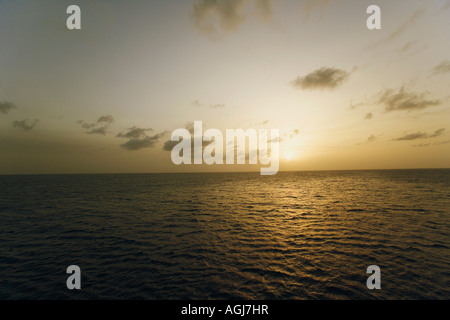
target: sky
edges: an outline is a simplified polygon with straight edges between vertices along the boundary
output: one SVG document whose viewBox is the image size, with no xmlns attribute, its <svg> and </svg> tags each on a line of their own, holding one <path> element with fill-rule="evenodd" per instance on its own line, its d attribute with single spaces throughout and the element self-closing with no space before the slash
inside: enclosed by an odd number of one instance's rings
<svg viewBox="0 0 450 320">
<path fill-rule="evenodd" d="M 0 174 L 184 172 L 233 171 L 259 171 L 260 165 L 173 165 L 169 144 L 171 133 L 178 128 L 191 128 L 193 121 L 202 121 L 204 128 L 231 129 L 280 129 L 280 170 L 322 170 L 448 168 L 450 161 L 450 0 L 421 1 L 417 0 L 290 0 L 96 1 L 24 1 L 0 0 Z M 74 4 L 81 8 L 81 30 L 70 30 L 66 27 L 67 7 Z M 381 8 L 381 30 L 370 30 L 366 27 L 367 7 L 374 4 Z"/>
</svg>

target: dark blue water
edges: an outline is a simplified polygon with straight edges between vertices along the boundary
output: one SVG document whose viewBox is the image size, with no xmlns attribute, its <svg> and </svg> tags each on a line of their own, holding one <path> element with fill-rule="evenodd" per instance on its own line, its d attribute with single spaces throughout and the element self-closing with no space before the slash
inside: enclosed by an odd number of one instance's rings
<svg viewBox="0 0 450 320">
<path fill-rule="evenodd" d="M 97 175 L 52 175 L 0 176 L 0 298 L 5 299 L 450 299 L 450 170 L 397 170 L 392 171 L 282 172 L 270 177 L 251 173 Z M 71 291 L 66 288 L 66 267 L 77 264 L 81 269 L 81 291 Z M 381 269 L 381 290 L 369 290 L 366 286 L 368 265 L 378 265 Z"/>
</svg>

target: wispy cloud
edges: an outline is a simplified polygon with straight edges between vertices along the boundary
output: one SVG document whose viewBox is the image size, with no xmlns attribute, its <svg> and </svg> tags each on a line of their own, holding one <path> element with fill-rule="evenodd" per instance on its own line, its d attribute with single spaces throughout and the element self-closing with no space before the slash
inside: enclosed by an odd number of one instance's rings
<svg viewBox="0 0 450 320">
<path fill-rule="evenodd" d="M 418 41 L 409 41 L 411 42 L 407 42 L 400 50 L 402 52 L 406 52 L 412 49 L 412 48 L 417 46 Z"/>
<path fill-rule="evenodd" d="M 350 102 L 349 109 L 352 110 L 353 110 L 364 105 L 365 104 L 361 102 L 359 103 L 354 104 L 353 102 Z"/>
<path fill-rule="evenodd" d="M 4 102 L 0 102 L 0 112 L 4 114 L 7 114 L 12 110 L 17 108 L 17 106 L 13 103 L 6 101 L 2 101 Z"/>
<path fill-rule="evenodd" d="M 196 107 L 200 107 L 203 105 L 198 101 L 200 100 L 194 100 L 196 101 L 192 102 L 192 106 Z"/>
<path fill-rule="evenodd" d="M 146 132 L 150 131 L 154 131 L 153 130 L 152 128 L 139 128 L 135 126 L 131 128 L 129 128 L 127 132 L 123 133 L 122 132 L 116 135 L 117 137 L 124 138 L 132 139 L 135 138 L 140 138 L 146 135 Z"/>
<path fill-rule="evenodd" d="M 272 10 L 272 0 L 255 0 L 256 8 L 257 12 L 261 17 L 267 21 L 269 21 L 271 18 L 273 13 Z"/>
<path fill-rule="evenodd" d="M 197 0 L 193 6 L 193 17 L 197 28 L 201 31 L 207 34 L 212 35 L 224 33 L 235 30 L 240 27 L 245 20 L 245 16 L 242 11 L 246 0 Z"/>
<path fill-rule="evenodd" d="M 434 66 L 433 73 L 434 75 L 448 73 L 450 72 L 450 61 L 446 60 L 445 60 L 435 67 Z"/>
<path fill-rule="evenodd" d="M 127 130 L 129 131 L 118 133 L 115 137 L 128 139 L 128 141 L 119 146 L 125 149 L 132 151 L 139 150 L 145 148 L 154 147 L 158 143 L 161 138 L 167 134 L 167 132 L 163 132 L 150 136 L 146 133 L 154 130 L 150 128 L 140 128 L 135 126 Z"/>
<path fill-rule="evenodd" d="M 210 105 L 210 108 L 213 109 L 221 109 L 225 108 L 225 104 L 213 104 L 215 105 Z"/>
<path fill-rule="evenodd" d="M 24 119 L 26 120 L 14 121 L 13 122 L 13 127 L 25 131 L 29 131 L 33 129 L 37 124 L 39 121 L 39 119 L 30 120 L 28 119 Z"/>
<path fill-rule="evenodd" d="M 192 106 L 197 107 L 195 108 L 205 107 L 209 107 L 211 109 L 221 109 L 225 108 L 226 105 L 222 103 L 216 104 L 211 104 L 209 105 L 201 103 L 199 100 L 195 100 L 197 101 L 192 102 Z"/>
<path fill-rule="evenodd" d="M 432 143 L 424 143 L 413 145 L 413 147 L 421 147 L 438 146 L 448 144 L 450 144 L 450 140 L 446 140 L 448 141 L 443 141 Z"/>
<path fill-rule="evenodd" d="M 247 5 L 253 2 L 256 14 L 260 16 L 266 21 L 270 20 L 272 13 L 272 0 L 198 0 L 194 2 L 193 7 L 192 14 L 195 25 L 201 32 L 211 36 L 216 36 L 237 30 L 247 19 Z"/>
<path fill-rule="evenodd" d="M 327 7 L 333 3 L 333 0 L 301 0 L 301 9 L 303 13 L 305 20 L 308 20 L 314 10 L 323 10 Z"/>
<path fill-rule="evenodd" d="M 413 140 L 424 139 L 435 138 L 440 136 L 444 133 L 445 129 L 440 129 L 431 134 L 428 134 L 423 132 L 419 132 L 415 133 L 407 134 L 399 138 L 393 139 L 396 141 L 409 141 Z"/>
<path fill-rule="evenodd" d="M 392 33 L 384 40 L 387 42 L 391 41 L 395 39 L 407 30 L 412 25 L 419 19 L 424 15 L 427 9 L 425 6 L 423 6 L 415 11 L 409 18 Z"/>
<path fill-rule="evenodd" d="M 298 77 L 290 83 L 295 88 L 306 90 L 311 89 L 333 89 L 339 86 L 347 80 L 349 79 L 350 73 L 342 69 L 322 67 L 302 77 Z"/>
<path fill-rule="evenodd" d="M 372 135 L 368 137 L 367 142 L 368 143 L 373 142 L 377 139 L 372 133 Z"/>
<path fill-rule="evenodd" d="M 427 93 L 420 93 L 408 92 L 403 86 L 397 90 L 391 89 L 387 89 L 383 91 L 378 94 L 378 99 L 377 103 L 385 106 L 385 112 L 400 111 L 406 111 L 410 112 L 424 109 L 428 107 L 435 106 L 441 104 L 440 100 L 426 100 Z"/>
<path fill-rule="evenodd" d="M 404 33 L 413 25 L 426 13 L 428 5 L 427 4 L 422 6 L 422 7 L 418 9 L 399 26 L 395 31 L 391 33 L 385 38 L 378 42 L 372 44 L 368 46 L 368 49 L 372 49 L 379 46 L 383 44 L 389 43 L 395 40 L 401 36 Z M 405 52 L 408 48 L 408 44 L 403 48 L 406 49 Z M 410 43 L 411 45 L 414 43 Z"/>
<path fill-rule="evenodd" d="M 107 116 L 103 116 L 99 117 L 95 123 L 87 123 L 82 120 L 77 121 L 79 122 L 77 123 L 81 125 L 81 127 L 89 131 L 85 132 L 88 134 L 95 134 L 106 135 L 107 131 L 108 127 L 109 129 L 110 124 L 114 122 L 114 118 L 110 115 L 105 115 Z"/>
</svg>

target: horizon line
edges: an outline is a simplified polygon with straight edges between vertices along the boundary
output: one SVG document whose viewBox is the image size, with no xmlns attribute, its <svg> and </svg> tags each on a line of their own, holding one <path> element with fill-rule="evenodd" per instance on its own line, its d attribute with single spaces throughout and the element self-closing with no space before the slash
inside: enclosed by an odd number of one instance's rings
<svg viewBox="0 0 450 320">
<path fill-rule="evenodd" d="M 81 172 L 77 173 L 0 173 L 0 176 L 15 176 L 38 175 L 127 175 L 150 174 L 209 174 L 226 173 L 230 174 L 249 173 L 254 173 L 259 175 L 260 171 L 198 171 L 196 172 L 182 171 L 180 172 L 107 172 L 103 173 L 99 172 L 95 173 L 85 173 Z M 281 170 L 277 173 L 286 172 L 334 172 L 363 171 L 399 171 L 428 170 L 450 170 L 450 167 L 442 167 L 440 168 L 395 168 L 373 169 L 317 169 L 295 170 Z"/>
</svg>

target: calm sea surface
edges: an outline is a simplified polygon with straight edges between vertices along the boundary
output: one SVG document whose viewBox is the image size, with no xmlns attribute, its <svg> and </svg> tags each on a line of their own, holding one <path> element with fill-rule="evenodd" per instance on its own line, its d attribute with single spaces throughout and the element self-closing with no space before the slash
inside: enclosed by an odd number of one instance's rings
<svg viewBox="0 0 450 320">
<path fill-rule="evenodd" d="M 0 299 L 450 299 L 450 170 L 393 170 L 388 171 L 282 172 L 270 177 L 252 173 L 98 175 L 54 175 L 0 176 Z M 66 288 L 66 267 L 77 264 L 81 269 L 81 291 L 71 291 Z M 381 269 L 381 290 L 368 290 L 366 268 L 377 264 Z"/>
</svg>

